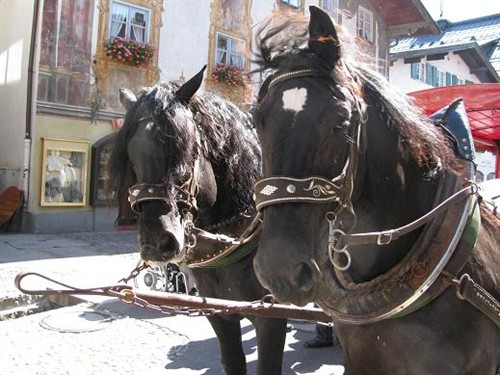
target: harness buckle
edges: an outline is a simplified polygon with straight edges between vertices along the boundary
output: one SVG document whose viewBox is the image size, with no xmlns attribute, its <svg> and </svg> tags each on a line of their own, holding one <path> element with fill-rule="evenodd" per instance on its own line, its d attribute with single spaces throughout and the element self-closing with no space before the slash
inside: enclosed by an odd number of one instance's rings
<svg viewBox="0 0 500 375">
<path fill-rule="evenodd" d="M 394 232 L 390 231 L 392 232 L 381 232 L 377 237 L 377 245 L 386 245 L 390 243 L 393 239 Z"/>
</svg>

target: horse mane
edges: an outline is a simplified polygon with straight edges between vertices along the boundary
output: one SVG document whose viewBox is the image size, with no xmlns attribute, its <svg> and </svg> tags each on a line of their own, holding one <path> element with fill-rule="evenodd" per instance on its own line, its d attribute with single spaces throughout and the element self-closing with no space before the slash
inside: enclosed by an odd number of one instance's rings
<svg viewBox="0 0 500 375">
<path fill-rule="evenodd" d="M 189 106 L 201 131 L 202 143 L 205 147 L 204 151 L 208 158 L 219 172 L 224 172 L 224 176 L 220 176 L 223 183 L 230 186 L 234 208 L 239 212 L 253 205 L 253 185 L 261 174 L 261 152 L 260 147 L 250 114 L 242 111 L 230 101 L 212 93 L 204 92 L 194 97 L 190 102 Z"/>
<path fill-rule="evenodd" d="M 457 168 L 457 161 L 444 134 L 423 114 L 422 110 L 415 105 L 408 96 L 398 90 L 389 83 L 387 79 L 377 72 L 369 58 L 361 53 L 356 54 L 356 58 L 341 56 L 333 71 L 307 48 L 308 30 L 304 17 L 285 18 L 279 25 L 269 20 L 264 21 L 257 33 L 257 49 L 255 62 L 259 67 L 256 71 L 285 71 L 308 68 L 331 74 L 337 85 L 348 88 L 351 93 L 363 101 L 362 105 L 377 105 L 386 123 L 395 128 L 399 132 L 405 149 L 418 165 L 433 169 L 439 163 L 446 169 L 452 169 Z M 336 29 L 342 46 L 352 42 L 350 35 L 337 24 Z M 267 89 L 265 82 L 260 93 Z"/>
<path fill-rule="evenodd" d="M 164 171 L 170 166 L 170 173 L 163 176 L 164 181 L 178 181 L 192 167 L 197 156 L 204 156 L 222 176 L 218 176 L 231 192 L 226 198 L 232 198 L 234 208 L 238 210 L 246 209 L 253 203 L 252 196 L 253 183 L 260 176 L 261 170 L 260 148 L 253 129 L 250 116 L 225 99 L 210 93 L 203 93 L 195 95 L 187 106 L 182 104 L 174 96 L 180 85 L 173 82 L 165 82 L 154 86 L 138 97 L 136 103 L 128 110 L 122 127 L 115 137 L 113 152 L 109 161 L 108 168 L 112 188 L 119 188 L 125 184 L 129 186 L 135 183 L 131 164 L 128 158 L 127 147 L 136 130 L 136 124 L 148 114 L 154 122 L 154 129 L 159 147 L 155 161 L 160 171 Z M 196 131 L 199 135 L 199 141 L 197 141 Z"/>
</svg>

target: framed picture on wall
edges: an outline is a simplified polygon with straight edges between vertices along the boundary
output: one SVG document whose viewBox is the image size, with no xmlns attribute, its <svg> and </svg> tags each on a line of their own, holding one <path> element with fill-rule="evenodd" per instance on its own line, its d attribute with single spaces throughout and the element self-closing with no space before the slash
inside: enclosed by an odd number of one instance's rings
<svg viewBox="0 0 500 375">
<path fill-rule="evenodd" d="M 43 141 L 43 153 L 41 187 L 41 206 L 84 206 L 87 201 L 87 179 L 88 157 L 89 142 L 44 138 Z"/>
</svg>

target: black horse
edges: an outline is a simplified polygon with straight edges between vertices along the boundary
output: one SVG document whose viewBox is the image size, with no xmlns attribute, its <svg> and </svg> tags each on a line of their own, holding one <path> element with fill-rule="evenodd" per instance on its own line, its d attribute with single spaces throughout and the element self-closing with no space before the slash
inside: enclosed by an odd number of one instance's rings
<svg viewBox="0 0 500 375">
<path fill-rule="evenodd" d="M 262 147 L 264 178 L 255 185 L 257 208 L 264 213 L 260 245 L 253 263 L 259 279 L 280 301 L 302 305 L 314 301 L 333 318 L 345 353 L 345 371 L 350 374 L 498 374 L 500 362 L 499 296 L 500 292 L 500 221 L 478 204 L 475 184 L 469 182 L 474 174 L 470 141 L 466 135 L 456 141 L 466 160 L 456 158 L 448 133 L 423 116 L 403 94 L 399 93 L 380 75 L 363 63 L 343 57 L 337 32 L 329 16 L 319 8 L 311 7 L 308 29 L 291 39 L 287 24 L 260 31 L 260 63 L 273 71 L 262 85 L 254 120 Z M 444 127 L 463 103 L 456 101 L 438 123 Z M 465 292 L 473 285 L 473 293 Z"/>
<path fill-rule="evenodd" d="M 145 262 L 158 263 L 174 262 L 191 268 L 200 296 L 237 300 L 255 301 L 268 293 L 258 281 L 253 269 L 253 260 L 257 243 L 255 234 L 242 246 L 228 246 L 245 231 L 255 212 L 252 197 L 252 186 L 261 173 L 260 147 L 249 115 L 243 112 L 230 102 L 210 93 L 195 94 L 201 85 L 204 69 L 184 84 L 162 83 L 145 90 L 136 96 L 128 90 L 120 89 L 121 100 L 127 111 L 123 125 L 116 136 L 109 162 L 110 186 L 116 191 L 128 190 L 132 209 L 139 215 L 139 237 L 141 257 Z M 256 329 L 258 352 L 258 374 L 280 374 L 286 331 L 286 319 L 248 317 Z M 246 374 L 246 361 L 242 346 L 240 323 L 242 316 L 213 315 L 208 318 L 219 340 L 223 367 L 227 374 Z M 222 256 L 229 247 L 232 252 L 230 257 Z"/>
</svg>

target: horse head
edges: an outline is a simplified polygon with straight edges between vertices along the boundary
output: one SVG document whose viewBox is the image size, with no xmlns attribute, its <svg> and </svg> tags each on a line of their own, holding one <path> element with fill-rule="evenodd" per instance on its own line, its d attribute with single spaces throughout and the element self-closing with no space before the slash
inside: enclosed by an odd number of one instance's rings
<svg viewBox="0 0 500 375">
<path fill-rule="evenodd" d="M 205 67 L 200 72 L 181 86 L 171 83 L 162 84 L 143 90 L 136 96 L 131 91 L 124 88 L 120 89 L 120 101 L 127 111 L 124 123 L 116 137 L 115 145 L 110 162 L 110 172 L 112 180 L 120 189 L 126 188 L 129 192 L 128 200 L 132 210 L 139 216 L 139 239 L 142 259 L 151 262 L 176 262 L 182 259 L 185 246 L 185 234 L 186 218 L 193 221 L 200 206 L 212 206 L 217 194 L 214 173 L 203 152 L 195 118 L 188 108 L 189 103 L 201 84 Z"/>
<path fill-rule="evenodd" d="M 257 207 L 265 216 L 259 250 L 254 262 L 259 279 L 279 300 L 301 305 L 313 301 L 323 300 L 327 294 L 333 301 L 343 293 L 338 281 L 348 272 L 353 282 L 365 282 L 388 270 L 404 256 L 404 243 L 410 243 L 418 233 L 414 233 L 382 250 L 365 246 L 346 251 L 338 239 L 341 234 L 357 230 L 380 230 L 409 222 L 431 206 L 435 181 L 431 178 L 421 182 L 422 177 L 438 164 L 435 151 L 446 146 L 442 138 L 415 108 L 401 100 L 401 110 L 390 120 L 388 115 L 397 104 L 378 104 L 383 100 L 377 91 L 382 85 L 379 75 L 343 57 L 339 35 L 330 17 L 319 8 L 310 7 L 307 47 L 298 47 L 292 52 L 273 53 L 287 48 L 272 45 L 270 37 L 261 39 L 269 45 L 261 46 L 263 63 L 274 70 L 261 87 L 258 106 L 254 119 L 262 147 L 264 178 L 257 183 L 255 189 Z M 401 131 L 391 121 L 405 116 L 408 126 Z M 420 126 L 425 130 L 416 139 L 411 132 Z"/>
<path fill-rule="evenodd" d="M 142 259 L 151 262 L 187 262 L 193 259 L 191 250 L 197 241 L 192 232 L 198 228 L 218 227 L 219 223 L 238 218 L 253 207 L 252 186 L 261 172 L 260 149 L 250 116 L 228 101 L 210 93 L 196 93 L 203 81 L 204 68 L 182 86 L 175 83 L 162 83 L 143 91 L 137 96 L 125 89 L 120 90 L 120 98 L 127 112 L 123 125 L 115 137 L 115 146 L 111 155 L 108 168 L 112 185 L 117 192 L 128 188 L 130 207 L 139 215 L 139 234 Z"/>
</svg>

